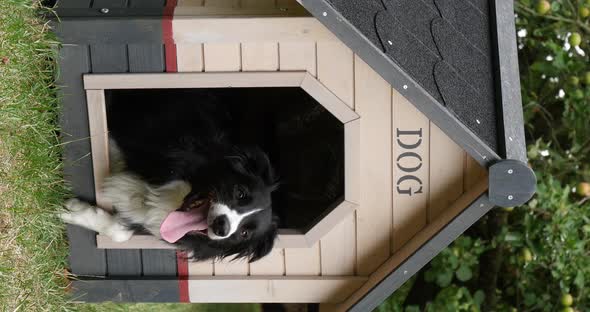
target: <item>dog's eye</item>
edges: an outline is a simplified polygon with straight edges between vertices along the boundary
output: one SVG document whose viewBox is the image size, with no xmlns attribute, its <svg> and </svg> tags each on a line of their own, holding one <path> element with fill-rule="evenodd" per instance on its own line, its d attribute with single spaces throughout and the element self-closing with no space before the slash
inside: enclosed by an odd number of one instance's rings
<svg viewBox="0 0 590 312">
<path fill-rule="evenodd" d="M 240 232 L 240 234 L 242 238 L 246 238 L 247 237 L 249 233 L 248 230 L 244 229 Z"/>
<path fill-rule="evenodd" d="M 246 198 L 246 192 L 241 188 L 237 188 L 236 194 L 237 198 L 241 200 Z"/>
</svg>

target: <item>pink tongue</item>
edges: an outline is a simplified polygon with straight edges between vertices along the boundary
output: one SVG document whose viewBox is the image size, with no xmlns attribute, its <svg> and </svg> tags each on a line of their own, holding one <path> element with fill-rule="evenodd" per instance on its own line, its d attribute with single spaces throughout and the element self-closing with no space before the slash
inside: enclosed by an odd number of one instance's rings
<svg viewBox="0 0 590 312">
<path fill-rule="evenodd" d="M 187 212 L 183 211 L 174 211 L 167 216 L 161 225 L 160 230 L 161 237 L 166 241 L 170 243 L 176 242 L 189 232 L 207 229 L 206 215 L 204 215 L 202 209 L 193 209 Z"/>
</svg>

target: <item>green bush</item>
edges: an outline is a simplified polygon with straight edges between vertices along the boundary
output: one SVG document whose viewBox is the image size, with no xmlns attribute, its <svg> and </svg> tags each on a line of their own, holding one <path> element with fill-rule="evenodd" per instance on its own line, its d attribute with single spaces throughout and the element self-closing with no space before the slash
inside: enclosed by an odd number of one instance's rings
<svg viewBox="0 0 590 312">
<path fill-rule="evenodd" d="M 515 4 L 522 92 L 530 164 L 538 177 L 538 191 L 534 198 L 525 205 L 511 209 L 496 208 L 440 254 L 414 278 L 393 295 L 380 307 L 380 311 L 590 311 L 590 236 L 590 57 L 590 0 L 517 0 Z"/>
</svg>

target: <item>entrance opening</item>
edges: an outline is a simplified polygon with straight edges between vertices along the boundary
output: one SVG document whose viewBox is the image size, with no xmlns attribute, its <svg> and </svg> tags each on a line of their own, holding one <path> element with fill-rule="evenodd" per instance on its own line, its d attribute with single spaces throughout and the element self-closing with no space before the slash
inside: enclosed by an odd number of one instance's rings
<svg viewBox="0 0 590 312">
<path fill-rule="evenodd" d="M 216 113 L 222 113 L 224 122 L 220 127 L 227 129 L 232 141 L 238 144 L 256 145 L 267 153 L 280 179 L 280 186 L 273 194 L 273 211 L 280 217 L 280 229 L 295 229 L 305 232 L 323 216 L 344 200 L 344 125 L 303 89 L 296 87 L 261 87 L 255 88 L 154 89 L 105 90 L 108 127 L 111 131 L 116 131 L 136 140 L 150 140 L 150 136 L 174 133 L 175 129 L 163 129 L 159 123 L 153 121 L 155 116 L 182 123 L 191 121 L 191 112 L 201 109 L 214 109 Z"/>
</svg>

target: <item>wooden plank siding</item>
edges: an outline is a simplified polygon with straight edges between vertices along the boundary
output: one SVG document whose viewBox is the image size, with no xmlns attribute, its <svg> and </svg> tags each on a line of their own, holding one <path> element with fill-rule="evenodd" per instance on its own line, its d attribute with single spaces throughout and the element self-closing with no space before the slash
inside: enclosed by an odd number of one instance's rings
<svg viewBox="0 0 590 312">
<path fill-rule="evenodd" d="M 305 41 L 338 42 L 335 36 L 322 25 L 320 21 L 312 17 L 290 17 L 286 18 L 280 17 L 230 17 L 220 18 L 186 18 L 180 17 L 176 18 L 172 21 L 174 30 L 174 40 L 177 44 L 194 43 L 224 43 L 247 42 L 267 42 L 271 41 L 275 42 L 279 40 L 300 42 Z"/>
<path fill-rule="evenodd" d="M 315 42 L 278 42 L 279 54 L 279 71 L 307 70 L 313 77 L 317 76 L 316 53 L 316 46 Z M 287 248 L 284 250 L 285 272 L 286 276 L 293 275 L 298 275 L 303 276 L 312 275 L 320 275 L 321 271 L 320 266 L 320 244 L 319 242 L 308 248 Z"/>
<path fill-rule="evenodd" d="M 234 72 L 241 71 L 242 67 L 241 48 L 241 43 L 204 43 L 204 53 L 203 57 L 204 61 L 204 68 L 206 72 L 214 72 L 223 71 Z M 231 258 L 217 261 L 213 265 L 213 271 L 215 275 L 223 276 L 226 275 L 239 275 L 244 276 L 249 274 L 249 265 L 246 260 L 241 259 L 233 261 L 232 262 Z"/>
<path fill-rule="evenodd" d="M 429 178 L 430 156 L 430 121 L 421 113 L 404 97 L 393 89 L 393 117 L 394 123 L 393 134 L 393 226 L 391 250 L 393 254 L 410 239 L 426 226 L 428 209 L 430 184 Z"/>
<path fill-rule="evenodd" d="M 486 192 L 488 187 L 487 179 L 483 179 L 471 187 L 446 209 L 442 211 L 438 218 L 429 223 L 405 244 L 374 272 L 369 277 L 366 283 L 364 284 L 341 304 L 335 306 L 331 306 L 332 311 L 347 311 L 349 307 L 359 300 L 391 272 L 404 263 L 404 261 L 454 219 L 460 213 L 480 196 Z"/>
<path fill-rule="evenodd" d="M 177 7 L 196 7 L 233 8 L 274 8 L 285 7 L 283 8 L 301 7 L 296 0 L 178 0 Z"/>
<path fill-rule="evenodd" d="M 464 190 L 468 189 L 476 183 L 481 180 L 487 177 L 488 174 L 486 169 L 480 165 L 477 161 L 467 154 L 465 158 L 464 178 L 463 180 L 464 184 L 463 186 Z"/>
<path fill-rule="evenodd" d="M 200 72 L 204 70 L 204 49 L 203 44 L 182 44 L 176 45 L 177 51 L 177 68 L 178 72 Z M 210 276 L 214 274 L 214 270 L 213 261 L 203 261 L 199 262 L 193 261 L 188 261 L 188 276 Z"/>
<path fill-rule="evenodd" d="M 431 122 L 430 129 L 430 146 L 431 156 L 434 152 L 434 156 L 430 158 L 430 185 L 428 215 L 428 222 L 432 222 L 464 192 L 463 185 L 463 176 L 466 153 L 439 128 L 435 124 Z"/>
<path fill-rule="evenodd" d="M 357 271 L 359 275 L 369 275 L 390 256 L 392 217 L 392 131 L 392 112 L 391 86 L 358 57 L 355 57 L 355 85 L 354 92 L 356 100 L 356 111 L 361 115 L 360 124 L 360 203 L 357 213 L 357 260 L 358 264 Z"/>
<path fill-rule="evenodd" d="M 259 276 L 255 277 L 247 277 L 237 280 L 230 277 L 189 280 L 189 291 L 192 302 L 232 302 L 236 303 L 247 302 L 258 302 L 269 303 L 273 302 L 284 303 L 296 302 L 303 303 L 340 302 L 344 300 L 363 284 L 367 279 L 366 277 L 344 276 L 319 277 L 305 276 L 281 277 L 271 276 Z"/>
<path fill-rule="evenodd" d="M 278 71 L 279 67 L 279 54 L 277 42 L 246 42 L 241 44 L 242 71 Z M 272 252 L 260 260 L 250 264 L 250 275 L 283 275 L 285 271 L 284 249 L 274 248 Z"/>
<path fill-rule="evenodd" d="M 203 44 L 197 43 L 193 44 L 182 44 L 176 45 L 177 53 L 177 60 L 178 72 L 201 72 L 204 70 L 203 59 Z"/>
<path fill-rule="evenodd" d="M 241 71 L 242 66 L 241 61 L 241 43 L 205 43 L 203 52 L 204 64 L 204 70 L 207 72 L 230 72 Z"/>
<path fill-rule="evenodd" d="M 338 42 L 317 42 L 317 79 L 342 101 L 354 109 L 354 98 L 353 94 L 354 84 L 354 60 L 352 51 L 342 43 Z M 356 263 L 356 221 L 354 215 L 350 215 L 345 218 L 320 240 L 321 264 L 321 275 L 354 275 Z"/>
</svg>

